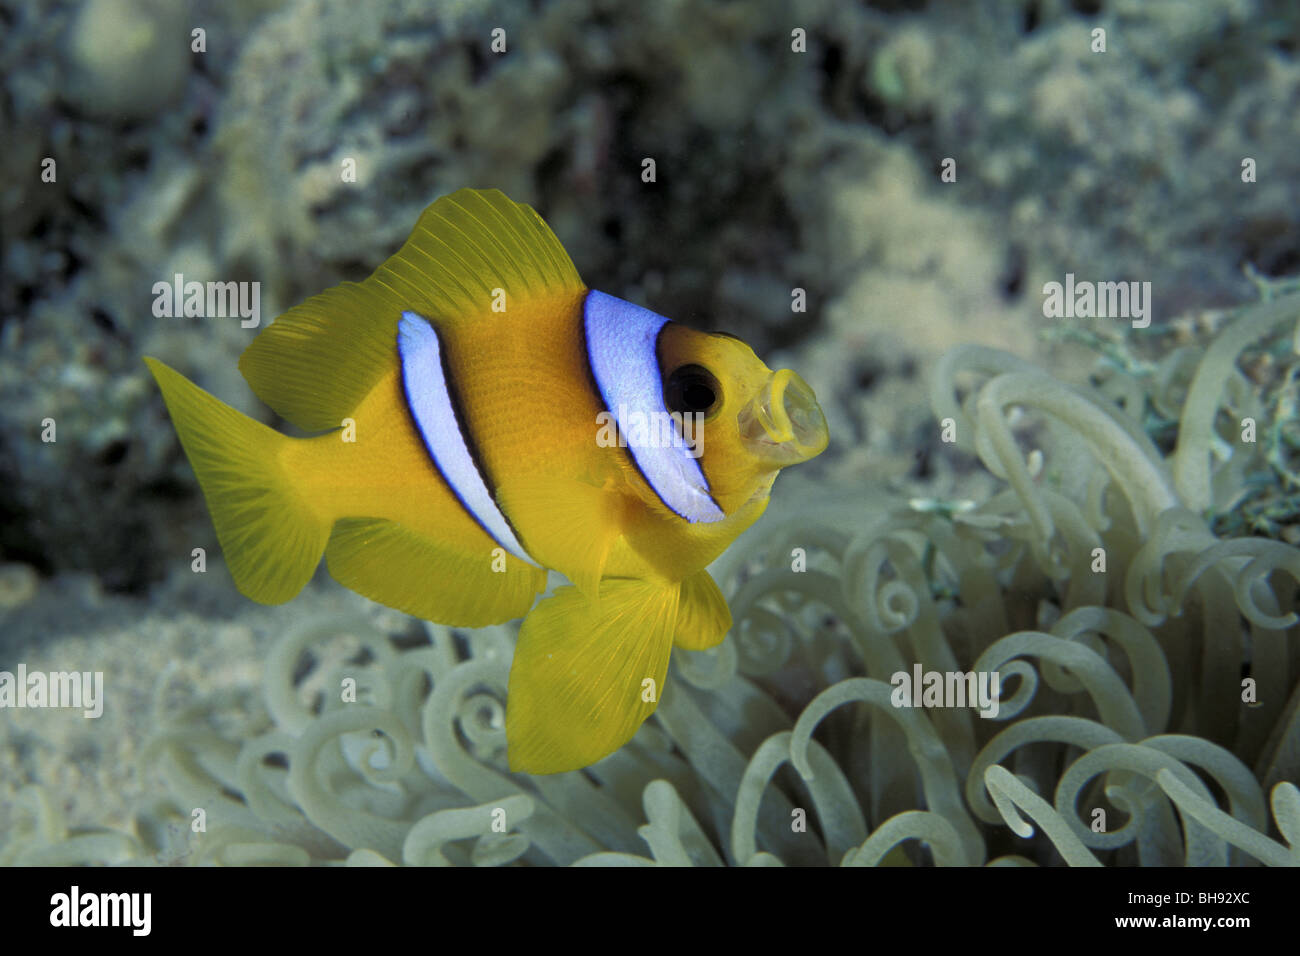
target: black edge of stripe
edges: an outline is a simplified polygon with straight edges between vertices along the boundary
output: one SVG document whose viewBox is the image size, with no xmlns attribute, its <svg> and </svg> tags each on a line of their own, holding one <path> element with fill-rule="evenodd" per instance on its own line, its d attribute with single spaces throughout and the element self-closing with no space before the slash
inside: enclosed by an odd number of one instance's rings
<svg viewBox="0 0 1300 956">
<path fill-rule="evenodd" d="M 415 417 L 406 372 L 406 365 L 399 334 L 396 339 L 405 409 L 411 424 L 426 450 L 429 462 L 445 486 L 460 505 L 464 513 L 495 543 L 513 557 L 503 543 L 496 538 L 479 517 L 467 504 L 456 487 L 442 470 L 419 422 Z M 440 363 L 443 367 L 444 379 L 458 428 L 464 433 L 456 397 L 450 387 L 444 345 L 436 327 L 426 316 L 407 309 L 427 323 L 438 339 Z M 479 467 L 473 446 L 467 439 L 466 443 L 476 468 Z"/>
<path fill-rule="evenodd" d="M 629 443 L 625 443 L 616 417 L 609 406 L 609 401 L 595 376 L 591 352 L 591 343 L 586 320 L 587 297 L 584 296 L 581 317 L 581 321 L 587 378 L 599 400 L 614 423 L 618 449 L 624 452 L 634 468 L 646 485 L 664 506 L 679 518 L 691 524 L 689 519 L 667 502 L 642 469 Z M 659 337 L 670 322 L 666 321 L 657 334 L 655 349 L 657 367 L 659 364 Z M 661 387 L 662 391 L 662 372 L 660 371 Z"/>
<path fill-rule="evenodd" d="M 467 415 L 449 366 L 449 348 L 445 340 L 439 335 L 439 356 L 447 392 L 457 426 L 464 441 L 472 462 L 486 486 L 490 496 L 506 523 L 525 552 L 529 553 L 520 532 L 497 498 L 497 483 L 481 454 L 469 424 Z M 435 336 L 439 330 L 434 326 Z M 504 546 L 499 540 L 498 545 Z"/>
<path fill-rule="evenodd" d="M 406 371 L 406 364 L 399 330 L 396 340 L 405 409 L 412 428 L 419 437 L 425 449 L 429 462 L 445 486 L 461 506 L 463 511 L 494 541 L 496 540 L 473 511 L 466 503 L 455 486 L 448 478 L 439 465 L 435 454 L 414 412 Z M 429 320 L 419 313 L 413 313 L 428 323 Z"/>
<path fill-rule="evenodd" d="M 583 353 L 586 360 L 585 365 L 586 378 L 599 402 L 613 423 L 616 439 L 615 450 L 623 453 L 651 491 L 670 511 L 687 520 L 669 505 L 642 470 L 629 444 L 625 442 L 616 416 L 610 407 L 608 399 L 596 378 L 592 358 L 592 348 L 587 321 L 587 305 L 590 289 L 583 298 L 580 316 L 580 323 L 583 341 Z"/>
<path fill-rule="evenodd" d="M 667 320 L 661 327 L 656 336 L 655 349 L 656 365 L 659 373 L 661 394 L 665 387 L 663 372 L 665 364 L 663 358 L 662 344 L 664 333 L 669 327 L 675 324 L 672 320 Z M 726 514 L 712 494 L 711 485 L 708 476 L 704 471 L 703 458 L 703 453 L 695 460 L 706 485 L 706 494 L 711 502 L 725 518 Z M 666 400 L 664 404 L 666 410 L 667 406 Z"/>
</svg>

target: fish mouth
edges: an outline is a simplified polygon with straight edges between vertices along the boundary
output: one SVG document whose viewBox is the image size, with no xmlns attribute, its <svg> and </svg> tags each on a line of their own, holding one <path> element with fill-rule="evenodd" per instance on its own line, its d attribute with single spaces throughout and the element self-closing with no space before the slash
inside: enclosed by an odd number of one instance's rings
<svg viewBox="0 0 1300 956">
<path fill-rule="evenodd" d="M 744 407 L 738 415 L 739 433 L 746 448 L 759 458 L 777 467 L 783 467 L 810 459 L 821 453 L 828 445 L 828 430 L 824 415 L 810 386 L 796 373 L 787 368 L 772 373 L 759 391 Z"/>
</svg>

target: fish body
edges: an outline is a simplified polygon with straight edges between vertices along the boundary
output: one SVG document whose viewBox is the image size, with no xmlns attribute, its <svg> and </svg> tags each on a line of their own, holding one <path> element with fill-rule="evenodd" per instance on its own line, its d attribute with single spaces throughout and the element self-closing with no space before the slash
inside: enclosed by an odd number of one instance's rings
<svg viewBox="0 0 1300 956">
<path fill-rule="evenodd" d="M 402 248 L 364 282 L 338 285 L 294 307 L 261 332 L 241 357 L 240 369 L 257 395 L 288 421 L 317 436 L 292 439 L 242 415 L 155 359 L 147 358 L 208 504 L 227 563 L 241 592 L 262 603 L 287 602 L 303 588 L 324 554 L 330 573 L 344 585 L 385 605 L 450 626 L 481 626 L 524 617 L 507 691 L 507 745 L 510 768 L 542 774 L 577 769 L 617 750 L 655 709 L 672 646 L 703 650 L 721 641 L 731 623 L 727 604 L 705 568 L 763 513 L 777 470 L 820 453 L 828 442 L 825 422 L 810 389 L 792 371 L 771 372 L 742 341 L 723 334 L 697 332 L 628 302 L 585 287 L 558 240 L 535 212 L 495 191 L 462 190 L 431 204 Z M 574 582 L 537 604 L 551 568 Z"/>
</svg>

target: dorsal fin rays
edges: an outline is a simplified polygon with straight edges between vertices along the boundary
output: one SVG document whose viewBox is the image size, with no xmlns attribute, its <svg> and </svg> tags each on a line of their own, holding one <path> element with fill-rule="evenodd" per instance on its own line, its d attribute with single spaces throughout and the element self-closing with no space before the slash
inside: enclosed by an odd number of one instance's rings
<svg viewBox="0 0 1300 956">
<path fill-rule="evenodd" d="M 483 220 L 494 220 L 497 228 L 487 233 L 488 238 L 507 253 L 507 261 L 516 260 L 522 255 L 529 260 L 538 276 L 562 276 L 571 270 L 576 280 L 576 273 L 567 255 L 559 244 L 546 241 L 553 235 L 533 210 L 531 217 L 507 217 L 497 205 L 486 202 Z M 454 206 L 467 212 L 464 200 L 456 200 Z M 557 248 L 562 255 L 557 258 L 555 254 Z M 483 198 L 476 193 L 475 199 Z"/>
<path fill-rule="evenodd" d="M 258 397 L 289 422 L 312 432 L 339 427 L 395 362 L 395 336 L 401 301 L 387 289 L 367 283 L 343 283 L 311 297 L 278 318 L 246 348 L 239 361 L 239 369 Z"/>
<path fill-rule="evenodd" d="M 377 270 L 376 275 L 392 274 L 408 286 L 405 294 L 412 302 L 422 302 L 426 312 L 446 315 L 450 307 L 437 303 L 432 297 L 433 289 L 443 294 L 451 303 L 457 300 L 479 304 L 474 314 L 481 312 L 490 301 L 491 289 L 502 286 L 503 282 L 500 271 L 491 269 L 488 258 L 476 249 L 478 263 L 467 260 L 454 246 L 425 227 L 418 226 L 411 239 L 419 233 L 427 237 L 422 245 L 411 240 L 393 257 Z M 398 271 L 399 266 L 414 272 L 416 279 Z M 478 283 L 478 289 L 468 287 L 464 282 L 468 278 Z M 416 256 L 426 259 L 429 267 L 423 269 Z M 448 294 L 448 288 L 454 288 L 454 293 Z M 455 268 L 448 268 L 448 263 L 454 263 Z"/>
<path fill-rule="evenodd" d="M 281 315 L 248 346 L 240 360 L 240 369 L 258 397 L 291 423 L 314 432 L 338 427 L 397 360 L 395 344 L 398 320 L 405 309 L 420 313 L 445 332 L 491 314 L 494 289 L 504 289 L 509 307 L 522 300 L 549 295 L 579 294 L 586 289 L 559 240 L 535 211 L 495 190 L 462 190 L 436 200 L 424 211 L 404 245 L 362 283 L 344 283 L 312 297 Z"/>
<path fill-rule="evenodd" d="M 503 288 L 509 297 L 534 296 L 582 290 L 582 283 L 569 257 L 550 229 L 531 208 L 511 202 L 498 192 L 462 190 L 430 206 L 421 217 L 406 244 L 376 274 L 389 271 L 410 285 L 414 300 L 410 306 L 434 319 L 439 325 L 450 327 L 490 310 L 493 290 Z"/>
<path fill-rule="evenodd" d="M 521 254 L 527 258 L 529 266 L 535 269 L 539 268 L 539 264 L 528 252 L 526 248 L 521 248 L 517 245 L 512 249 L 506 244 L 505 239 L 511 236 L 510 224 L 502 222 L 496 215 L 501 233 L 488 232 L 480 237 L 477 230 L 464 228 L 462 217 L 453 218 L 444 212 L 443 219 L 451 229 L 456 229 L 458 241 L 471 250 L 485 263 L 500 261 L 516 264 Z M 518 270 L 516 276 L 527 288 L 529 284 L 526 271 Z M 485 249 L 480 243 L 479 238 L 486 238 L 495 248 Z M 491 254 L 500 253 L 500 260 Z M 450 248 L 450 243 L 442 243 Z M 455 249 L 448 248 L 453 254 Z"/>
</svg>

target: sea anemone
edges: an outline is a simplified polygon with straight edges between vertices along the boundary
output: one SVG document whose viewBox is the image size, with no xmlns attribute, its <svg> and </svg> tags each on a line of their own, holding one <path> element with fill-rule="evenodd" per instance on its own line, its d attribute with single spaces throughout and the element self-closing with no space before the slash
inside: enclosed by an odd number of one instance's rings
<svg viewBox="0 0 1300 956">
<path fill-rule="evenodd" d="M 161 677 L 155 703 L 157 731 L 144 750 L 166 781 L 168 797 L 141 811 L 131 833 L 69 831 L 42 790 L 33 787 L 30 818 L 0 851 L 0 862 L 127 862 L 662 865 L 1158 865 L 1300 865 L 1300 647 L 1294 637 L 1300 550 L 1271 536 L 1298 486 L 1288 463 L 1295 357 L 1300 348 L 1300 296 L 1268 289 L 1205 346 L 1186 345 L 1157 360 L 1103 358 L 1089 386 L 1070 385 L 1006 353 L 970 346 L 951 351 L 935 370 L 931 401 L 943 438 L 974 455 L 1003 486 L 984 501 L 919 500 L 857 513 L 857 525 L 819 523 L 824 503 L 781 502 L 714 567 L 736 622 L 723 644 L 705 653 L 678 652 L 656 713 L 626 747 L 584 771 L 539 778 L 506 771 L 504 708 L 515 626 L 464 632 L 433 624 L 396 637 L 363 620 L 311 622 L 281 636 L 265 666 L 261 691 L 174 706 L 170 675 Z M 1004 691 L 996 714 L 984 719 L 968 708 L 896 707 L 894 674 L 923 671 L 999 673 Z M 1271 375 L 1255 383 L 1238 368 L 1247 349 L 1274 356 Z M 1224 518 L 1247 510 L 1272 522 L 1226 536 Z"/>
</svg>

